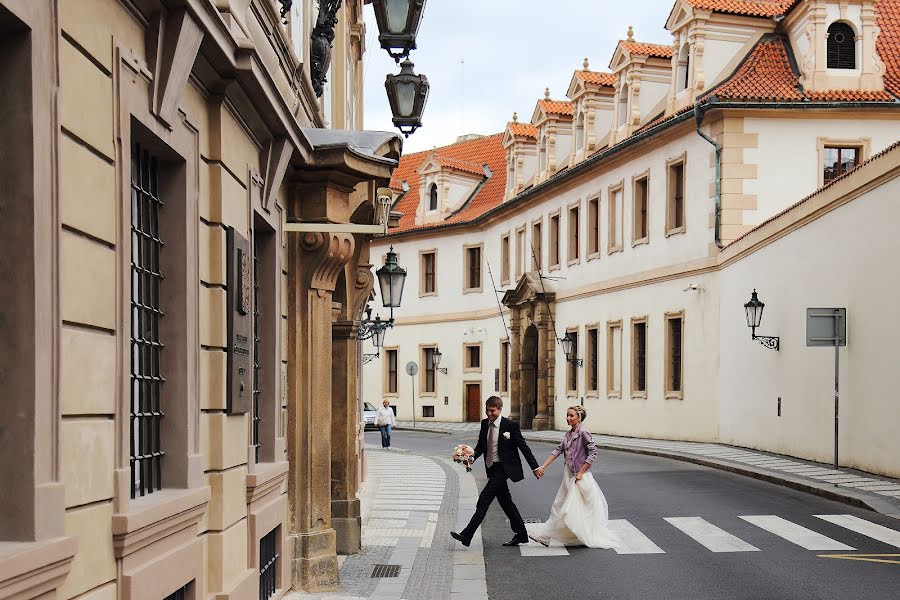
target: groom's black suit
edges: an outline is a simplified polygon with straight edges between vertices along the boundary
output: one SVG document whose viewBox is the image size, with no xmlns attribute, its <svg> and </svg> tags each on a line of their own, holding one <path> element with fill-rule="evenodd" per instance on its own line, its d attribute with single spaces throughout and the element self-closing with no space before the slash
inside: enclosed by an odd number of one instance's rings
<svg viewBox="0 0 900 600">
<path fill-rule="evenodd" d="M 522 480 L 524 476 L 519 452 L 521 451 L 532 470 L 537 469 L 539 465 L 521 433 L 518 423 L 509 419 L 498 417 L 500 421 L 497 443 L 498 460 L 490 467 L 486 467 L 488 480 L 478 499 L 475 512 L 468 525 L 459 535 L 469 541 L 483 520 L 492 501 L 496 497 L 509 520 L 512 528 L 517 537 L 522 536 L 527 542 L 527 530 L 509 491 L 507 479 L 517 482 Z M 488 441 L 489 419 L 484 419 L 481 423 L 481 428 L 477 445 L 474 450 L 473 461 L 477 459 L 484 454 L 486 464 L 489 450 Z"/>
</svg>

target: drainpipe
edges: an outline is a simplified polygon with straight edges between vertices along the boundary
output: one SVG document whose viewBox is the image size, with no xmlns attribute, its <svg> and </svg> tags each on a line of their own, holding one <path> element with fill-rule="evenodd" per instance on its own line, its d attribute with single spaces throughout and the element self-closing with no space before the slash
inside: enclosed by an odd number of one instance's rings
<svg viewBox="0 0 900 600">
<path fill-rule="evenodd" d="M 712 144 L 715 149 L 715 213 L 714 236 L 716 246 L 720 249 L 724 248 L 721 238 L 721 171 L 722 147 L 712 138 L 704 133 L 701 128 L 703 117 L 703 113 L 700 102 L 696 102 L 694 108 L 694 114 L 696 127 L 696 131 L 703 139 Z"/>
</svg>

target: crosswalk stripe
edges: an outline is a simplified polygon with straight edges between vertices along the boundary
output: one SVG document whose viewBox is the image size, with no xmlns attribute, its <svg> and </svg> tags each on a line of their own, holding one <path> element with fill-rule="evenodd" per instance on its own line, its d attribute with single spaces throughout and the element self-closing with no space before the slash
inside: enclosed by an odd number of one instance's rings
<svg viewBox="0 0 900 600">
<path fill-rule="evenodd" d="M 855 550 L 855 548 L 844 544 L 775 515 L 759 515 L 757 516 L 740 516 L 740 518 L 801 547 L 810 550 Z"/>
<path fill-rule="evenodd" d="M 900 532 L 888 528 L 857 517 L 852 515 L 815 515 L 816 517 L 890 545 L 900 548 Z"/>
<path fill-rule="evenodd" d="M 619 542 L 619 546 L 614 549 L 617 554 L 643 554 L 666 553 L 633 525 L 625 519 L 609 520 L 609 528 L 618 538 Z"/>
<path fill-rule="evenodd" d="M 759 551 L 759 549 L 749 544 L 699 517 L 672 517 L 665 520 L 691 537 L 696 541 L 714 552 L 730 552 Z"/>
<path fill-rule="evenodd" d="M 526 557 L 561 556 L 567 556 L 570 554 L 564 545 L 551 543 L 551 545 L 546 547 L 536 542 L 529 540 L 528 544 L 522 544 L 518 546 L 521 556 Z M 534 528 L 534 524 L 526 523 L 526 529 Z"/>
</svg>

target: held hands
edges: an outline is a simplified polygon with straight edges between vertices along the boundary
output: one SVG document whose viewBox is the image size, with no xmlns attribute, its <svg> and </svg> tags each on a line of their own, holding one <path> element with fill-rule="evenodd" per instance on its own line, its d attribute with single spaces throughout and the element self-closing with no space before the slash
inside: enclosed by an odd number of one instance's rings
<svg viewBox="0 0 900 600">
<path fill-rule="evenodd" d="M 533 472 L 537 480 L 544 476 L 544 469 L 543 467 L 539 467 L 533 470 Z"/>
</svg>

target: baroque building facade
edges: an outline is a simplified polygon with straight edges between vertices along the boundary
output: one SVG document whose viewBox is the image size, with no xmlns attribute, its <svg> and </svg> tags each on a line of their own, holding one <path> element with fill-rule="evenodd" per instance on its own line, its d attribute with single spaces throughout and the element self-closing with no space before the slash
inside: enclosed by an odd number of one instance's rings
<svg viewBox="0 0 900 600">
<path fill-rule="evenodd" d="M 843 406 L 840 418 L 840 464 L 897 477 L 897 412 L 889 399 L 900 382 L 882 363 L 899 329 L 884 313 L 898 283 L 880 263 L 900 253 L 892 228 L 898 217 L 895 143 L 900 137 L 900 7 L 886 0 L 795 0 L 747 2 L 677 0 L 665 22 L 672 44 L 641 43 L 631 30 L 617 45 L 607 71 L 591 70 L 588 60 L 573 73 L 566 99 L 554 99 L 546 89 L 527 123 L 515 114 L 503 132 L 403 157 L 392 182 L 401 227 L 372 247 L 376 256 L 391 246 L 411 268 L 404 311 L 386 337 L 380 359 L 365 366 L 367 401 L 391 400 L 401 420 L 479 421 L 483 398 L 495 393 L 507 399 L 508 414 L 528 428 L 563 428 L 566 406 L 584 404 L 592 431 L 619 435 L 726 443 L 830 462 L 834 440 L 834 358 L 822 349 L 805 347 L 805 308 L 847 307 L 850 341 L 840 352 Z M 766 307 L 760 333 L 781 337 L 777 353 L 751 339 L 743 308 L 755 288 Z M 568 357 L 560 341 L 568 333 L 576 350 Z M 418 376 L 405 375 L 408 361 L 419 365 Z"/>
<path fill-rule="evenodd" d="M 310 46 L 311 33 L 321 19 L 314 0 L 0 0 L 2 111 L 0 154 L 5 191 L 0 197 L 0 323 L 4 342 L 0 354 L 4 407 L 0 421 L 0 598 L 117 599 L 279 598 L 289 590 L 328 590 L 337 586 L 337 555 L 360 550 L 359 486 L 363 465 L 357 329 L 373 285 L 368 234 L 290 230 L 286 223 L 373 224 L 375 188 L 388 182 L 402 149 L 396 134 L 362 131 L 363 0 L 345 0 L 338 13 L 326 82 L 314 76 L 321 58 Z"/>
</svg>

